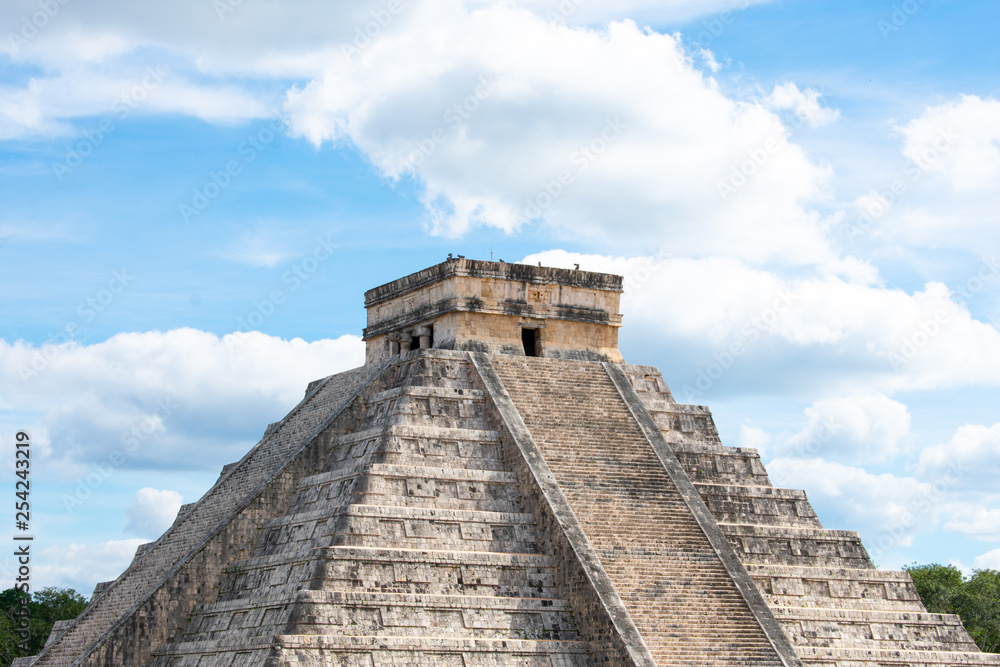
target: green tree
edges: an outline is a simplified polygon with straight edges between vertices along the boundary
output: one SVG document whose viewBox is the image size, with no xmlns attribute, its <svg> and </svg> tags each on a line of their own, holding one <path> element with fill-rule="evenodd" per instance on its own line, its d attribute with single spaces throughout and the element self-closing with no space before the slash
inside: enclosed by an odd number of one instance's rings
<svg viewBox="0 0 1000 667">
<path fill-rule="evenodd" d="M 960 570 L 950 565 L 932 564 L 928 565 L 913 565 L 906 568 L 912 579 L 922 601 L 927 610 L 933 613 L 954 613 L 952 606 L 952 598 L 963 586 L 964 578 Z"/>
<path fill-rule="evenodd" d="M 1000 572 L 993 570 L 975 570 L 973 576 L 963 584 L 961 591 L 953 599 L 953 608 L 962 618 L 964 624 L 981 650 L 996 653 L 1000 652 Z"/>
<path fill-rule="evenodd" d="M 23 651 L 22 638 L 17 634 L 18 625 L 16 613 L 21 609 L 24 595 L 15 589 L 11 588 L 0 592 L 0 651 L 0 666 L 7 667 L 14 658 L 35 655 L 40 651 L 49 635 L 55 621 L 73 619 L 81 613 L 88 603 L 84 597 L 72 589 L 46 588 L 28 596 L 29 626 L 28 649 Z"/>
<path fill-rule="evenodd" d="M 937 564 L 924 565 L 906 567 L 925 606 L 930 612 L 957 614 L 979 648 L 985 652 L 1000 653 L 1000 572 L 993 570 L 974 570 L 972 577 L 966 579 L 956 567 Z"/>
</svg>

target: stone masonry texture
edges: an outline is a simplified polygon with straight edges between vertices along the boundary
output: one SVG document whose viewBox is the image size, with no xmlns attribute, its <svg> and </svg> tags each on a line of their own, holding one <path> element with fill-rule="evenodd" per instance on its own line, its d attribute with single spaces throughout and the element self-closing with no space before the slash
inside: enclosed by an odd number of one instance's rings
<svg viewBox="0 0 1000 667">
<path fill-rule="evenodd" d="M 1000 665 L 1000 655 L 980 653 L 956 616 L 927 613 L 906 573 L 876 570 L 856 533 L 823 529 L 803 491 L 774 488 L 756 450 L 723 446 L 707 407 L 677 404 L 657 368 L 622 364 L 617 339 L 620 276 L 467 260 L 460 257 L 369 291 L 368 361 L 363 367 L 310 383 L 304 399 L 238 462 L 225 466 L 218 481 L 198 502 L 183 506 L 173 524 L 157 541 L 140 547 L 128 568 L 115 581 L 100 583 L 80 617 L 56 625 L 43 651 L 18 665 L 118 667 L 520 666 L 524 667 L 689 666 L 945 667 L 955 665 Z"/>
</svg>

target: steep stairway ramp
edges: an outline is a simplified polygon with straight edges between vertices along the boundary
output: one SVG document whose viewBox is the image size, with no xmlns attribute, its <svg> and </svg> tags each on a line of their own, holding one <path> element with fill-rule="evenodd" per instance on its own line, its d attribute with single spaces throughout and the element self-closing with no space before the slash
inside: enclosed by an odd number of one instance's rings
<svg viewBox="0 0 1000 667">
<path fill-rule="evenodd" d="M 773 637 L 777 624 L 770 618 L 772 637 L 767 634 L 744 596 L 746 589 L 756 594 L 744 571 L 744 590 L 740 590 L 689 503 L 701 503 L 689 482 L 685 498 L 602 363 L 492 355 L 477 363 L 492 367 L 510 398 L 617 592 L 657 665 L 774 665 L 799 664 L 783 636 Z M 771 638 L 781 645 L 788 663 L 784 663 Z M 729 549 L 720 532 L 715 539 Z M 683 474 L 675 460 L 675 473 Z M 702 516 L 710 518 L 702 504 Z M 766 609 L 757 597 L 758 607 Z"/>
</svg>

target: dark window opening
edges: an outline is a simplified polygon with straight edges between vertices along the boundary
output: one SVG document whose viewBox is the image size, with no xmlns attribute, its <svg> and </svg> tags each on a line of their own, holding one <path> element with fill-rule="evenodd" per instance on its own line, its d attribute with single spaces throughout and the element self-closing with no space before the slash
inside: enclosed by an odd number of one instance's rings
<svg viewBox="0 0 1000 667">
<path fill-rule="evenodd" d="M 522 343 L 525 356 L 534 357 L 538 357 L 538 329 L 522 328 Z"/>
</svg>

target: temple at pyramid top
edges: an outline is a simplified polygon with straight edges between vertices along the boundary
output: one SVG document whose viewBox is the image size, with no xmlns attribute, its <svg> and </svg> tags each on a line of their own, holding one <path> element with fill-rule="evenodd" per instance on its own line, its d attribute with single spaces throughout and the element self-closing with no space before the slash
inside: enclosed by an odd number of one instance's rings
<svg viewBox="0 0 1000 667">
<path fill-rule="evenodd" d="M 367 291 L 364 298 L 369 320 L 363 336 L 367 344 L 366 362 L 373 363 L 412 349 L 431 348 L 582 360 L 622 362 L 617 340 L 622 317 L 618 310 L 623 277 L 604 273 L 467 259 L 462 255 Z"/>
</svg>

